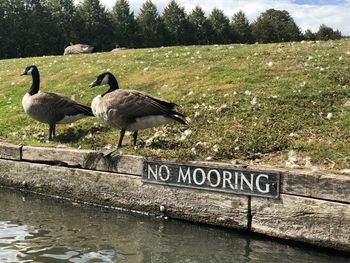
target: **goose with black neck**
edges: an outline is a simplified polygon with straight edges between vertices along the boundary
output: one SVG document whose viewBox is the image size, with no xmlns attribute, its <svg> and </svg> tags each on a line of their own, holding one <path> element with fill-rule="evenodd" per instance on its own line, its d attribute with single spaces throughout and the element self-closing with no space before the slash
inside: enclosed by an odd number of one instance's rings
<svg viewBox="0 0 350 263">
<path fill-rule="evenodd" d="M 175 122 L 186 125 L 185 115 L 174 110 L 176 103 L 168 102 L 145 93 L 133 90 L 128 90 L 120 89 L 117 80 L 113 74 L 109 72 L 101 73 L 94 82 L 90 84 L 91 88 L 102 85 L 109 85 L 109 89 L 105 92 L 95 97 L 92 102 L 91 107 L 94 114 L 97 118 L 102 120 L 114 129 L 121 130 L 119 140 L 117 146 L 110 150 L 103 152 L 104 156 L 108 156 L 122 146 L 122 142 L 126 131 L 133 131 L 133 146 L 136 147 L 137 143 L 138 131 L 144 129 L 155 127 L 164 124 Z"/>
<path fill-rule="evenodd" d="M 59 94 L 48 92 L 39 92 L 40 84 L 40 74 L 38 68 L 34 65 L 30 65 L 25 69 L 21 75 L 32 75 L 32 84 L 28 93 L 25 94 L 22 100 L 22 105 L 25 112 L 32 118 L 38 121 L 49 125 L 49 134 L 48 138 L 49 140 L 56 136 L 56 124 L 67 124 L 89 116 L 93 116 L 91 108 Z"/>
</svg>

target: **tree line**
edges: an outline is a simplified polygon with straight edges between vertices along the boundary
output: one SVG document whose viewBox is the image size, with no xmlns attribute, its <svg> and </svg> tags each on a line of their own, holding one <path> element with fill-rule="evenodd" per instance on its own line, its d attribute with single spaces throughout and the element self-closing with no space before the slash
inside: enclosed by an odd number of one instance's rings
<svg viewBox="0 0 350 263">
<path fill-rule="evenodd" d="M 154 47 L 177 45 L 194 45 L 240 43 L 264 43 L 306 40 L 319 40 L 338 39 L 342 37 L 341 32 L 322 24 L 316 33 L 308 29 L 303 34 L 300 29 L 287 11 L 269 9 L 262 13 L 254 22 L 250 23 L 243 11 L 236 12 L 230 20 L 221 9 L 214 8 L 207 17 L 202 8 L 198 6 L 188 13 L 175 0 L 171 0 L 160 15 L 152 0 L 145 1 L 137 16 L 131 11 L 128 0 L 116 0 L 115 4 L 110 11 L 97 0 L 82 0 L 75 6 L 73 0 L 0 0 L 0 58 L 8 58 L 62 54 L 64 49 L 70 42 L 94 45 L 96 51 L 109 51 L 116 46 L 133 48 Z"/>
</svg>

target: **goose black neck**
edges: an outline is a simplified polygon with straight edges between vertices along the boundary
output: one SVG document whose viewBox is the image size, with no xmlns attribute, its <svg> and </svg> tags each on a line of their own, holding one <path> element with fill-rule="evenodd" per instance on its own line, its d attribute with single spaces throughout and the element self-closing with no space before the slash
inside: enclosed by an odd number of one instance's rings
<svg viewBox="0 0 350 263">
<path fill-rule="evenodd" d="M 34 95 L 34 94 L 38 93 L 40 85 L 40 76 L 39 72 L 37 68 L 33 68 L 31 75 L 32 75 L 32 85 L 29 92 L 30 95 Z"/>
<path fill-rule="evenodd" d="M 109 80 L 108 85 L 109 83 L 109 88 L 103 95 L 102 93 L 102 97 L 108 93 L 109 93 L 115 90 L 119 89 L 119 86 L 117 81 L 115 77 L 111 74 L 110 76 L 109 74 Z"/>
</svg>

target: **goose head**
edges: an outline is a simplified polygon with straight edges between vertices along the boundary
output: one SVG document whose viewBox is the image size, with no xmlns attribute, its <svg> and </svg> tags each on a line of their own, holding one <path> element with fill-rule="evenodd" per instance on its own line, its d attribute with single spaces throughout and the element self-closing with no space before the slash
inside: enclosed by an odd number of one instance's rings
<svg viewBox="0 0 350 263">
<path fill-rule="evenodd" d="M 119 88 L 118 83 L 116 79 L 112 73 L 108 72 L 104 72 L 98 76 L 97 77 L 95 81 L 90 84 L 91 89 L 92 88 L 98 86 L 105 85 L 109 85 L 109 89 L 108 92 L 110 92 Z"/>
<path fill-rule="evenodd" d="M 35 72 L 38 72 L 38 68 L 34 65 L 29 65 L 31 66 L 27 66 L 21 74 L 21 76 L 24 75 L 32 75 L 34 71 Z"/>
</svg>

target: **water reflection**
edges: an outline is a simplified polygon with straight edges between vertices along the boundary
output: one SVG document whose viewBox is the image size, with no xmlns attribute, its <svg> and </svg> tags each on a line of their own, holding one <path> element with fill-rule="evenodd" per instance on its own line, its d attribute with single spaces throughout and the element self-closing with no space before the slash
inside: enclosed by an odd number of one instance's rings
<svg viewBox="0 0 350 263">
<path fill-rule="evenodd" d="M 230 231 L 207 227 L 176 221 L 166 221 L 149 217 L 89 207 L 81 207 L 69 202 L 41 198 L 37 196 L 8 191 L 0 188 L 0 262 L 72 262 L 76 263 L 95 262 L 170 262 L 188 263 L 243 262 L 321 262 L 333 263 L 350 262 L 345 256 L 331 255 L 320 252 L 315 249 L 297 247 Z"/>
</svg>

